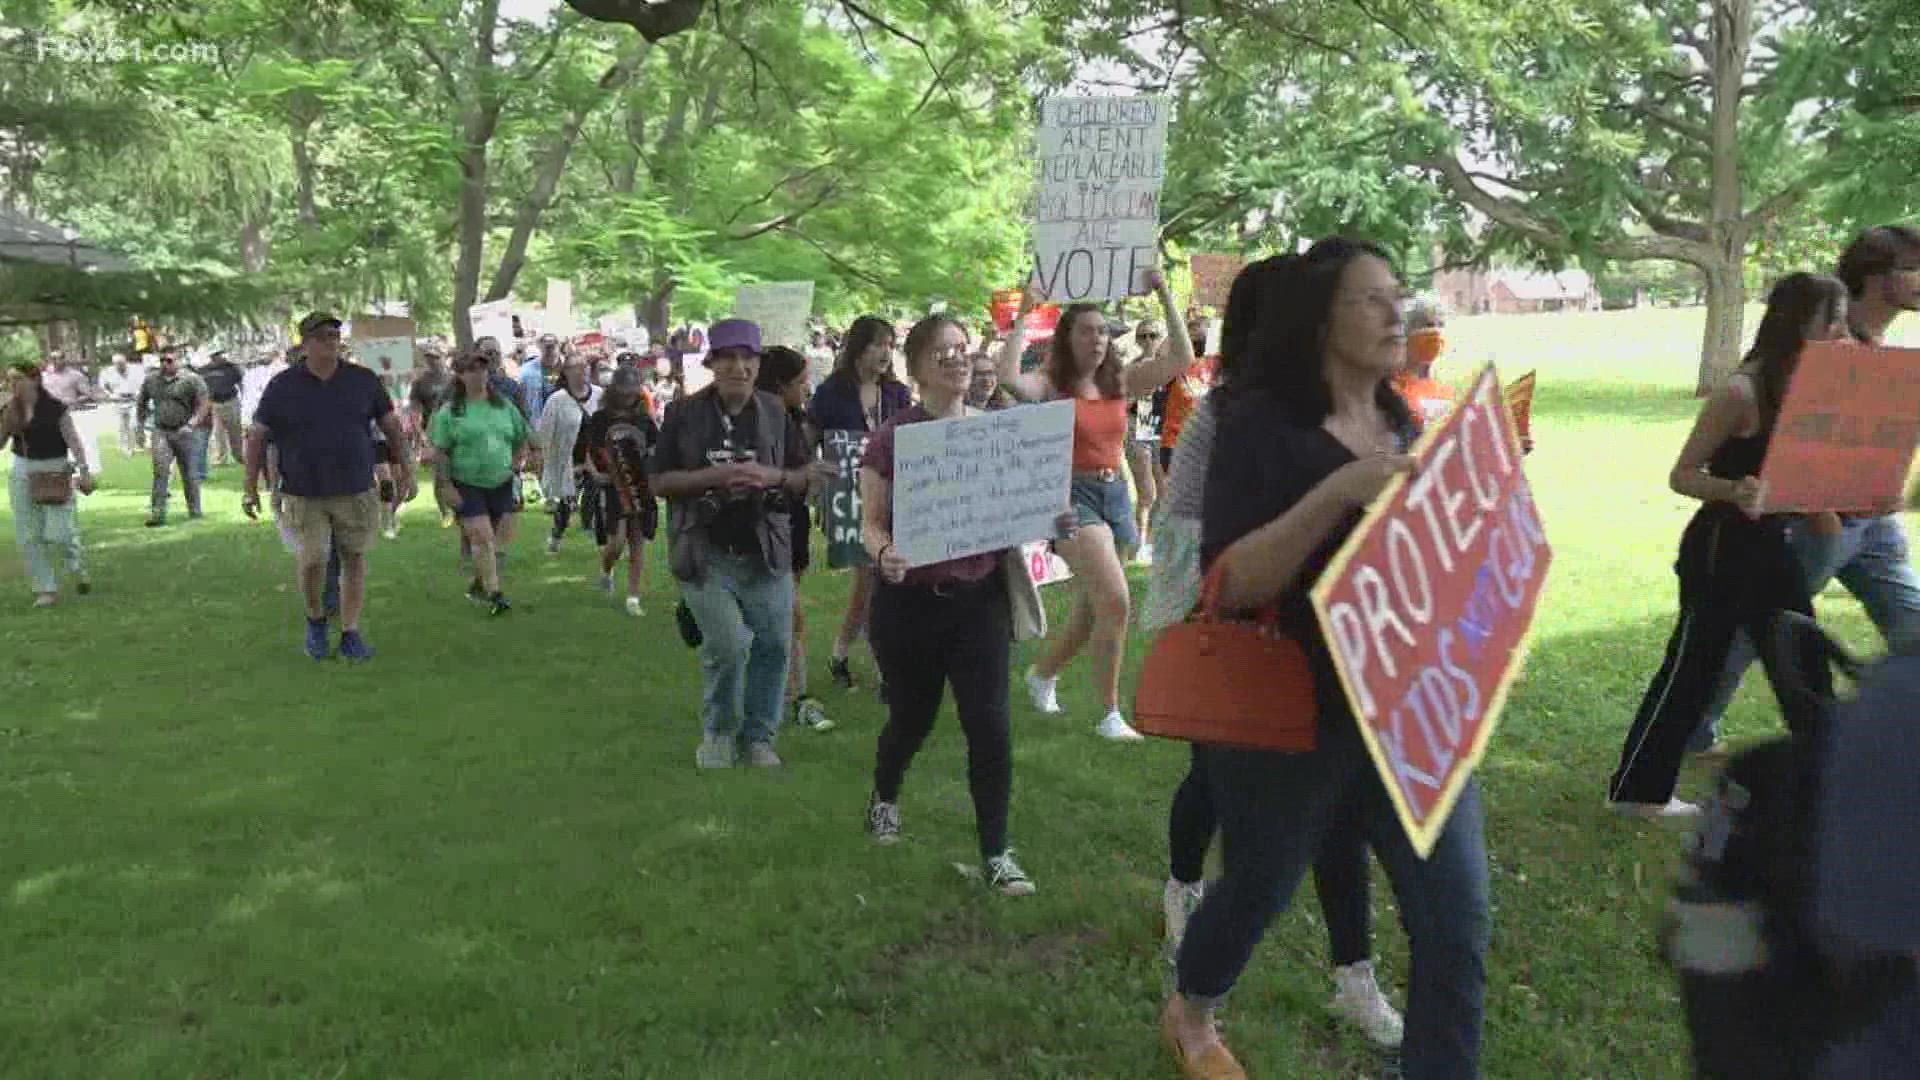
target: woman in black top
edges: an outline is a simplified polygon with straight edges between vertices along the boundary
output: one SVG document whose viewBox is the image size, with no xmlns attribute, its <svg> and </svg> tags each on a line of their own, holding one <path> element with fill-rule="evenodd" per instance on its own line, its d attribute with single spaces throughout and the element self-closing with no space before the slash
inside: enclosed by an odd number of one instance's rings
<svg viewBox="0 0 1920 1080">
<path fill-rule="evenodd" d="M 1414 424 L 1389 380 L 1404 356 L 1399 282 L 1378 248 L 1328 239 L 1292 261 L 1288 271 L 1262 280 L 1245 353 L 1224 370 L 1214 448 L 1209 460 L 1202 523 L 1202 559 L 1223 571 L 1217 601 L 1228 615 L 1278 609 L 1278 629 L 1299 641 L 1309 656 L 1317 685 L 1317 743 L 1310 753 L 1283 753 L 1215 747 L 1201 748 L 1223 839 L 1223 873 L 1190 919 L 1177 958 L 1177 988 L 1163 1014 L 1162 1033 L 1187 1077 L 1224 1079 L 1245 1076 L 1213 1026 L 1214 1010 L 1239 977 L 1273 916 L 1285 907 L 1332 827 L 1356 819 L 1392 880 L 1413 958 L 1402 1055 L 1408 1078 L 1477 1077 L 1489 922 L 1482 810 L 1474 782 L 1468 781 L 1428 858 L 1421 860 L 1401 825 L 1338 681 L 1310 605 L 1310 589 L 1371 504 L 1393 478 L 1413 470 L 1414 460 L 1403 452 Z"/>
<path fill-rule="evenodd" d="M 1776 283 L 1747 359 L 1706 403 L 1669 477 L 1674 492 L 1704 502 L 1683 533 L 1676 569 L 1680 586 L 1680 616 L 1661 667 L 1649 685 L 1609 785 L 1608 798 L 1617 812 L 1638 817 L 1693 817 L 1700 807 L 1672 797 L 1686 743 L 1708 710 L 1737 632 L 1743 628 L 1754 642 L 1764 641 L 1774 615 L 1785 610 L 1812 615 L 1811 598 L 1787 537 L 1790 515 L 1762 514 L 1767 492 L 1758 478 L 1785 390 L 1806 342 L 1842 338 L 1847 334 L 1847 291 L 1839 280 L 1798 272 Z M 1802 660 L 1809 685 L 1824 689 L 1829 683 L 1826 664 L 1811 656 Z M 1776 690 L 1782 682 L 1768 671 Z"/>
<path fill-rule="evenodd" d="M 52 606 L 58 598 L 58 579 L 54 569 L 56 557 L 64 553 L 69 574 L 76 579 L 76 589 L 83 595 L 90 591 L 75 523 L 75 502 L 70 492 L 62 502 L 38 501 L 33 494 L 34 475 L 77 473 L 72 485 L 85 494 L 94 490 L 82 442 L 67 407 L 45 390 L 37 366 L 16 367 L 7 381 L 10 396 L 0 413 L 0 439 L 14 454 L 9 487 L 12 513 L 36 607 Z"/>
<path fill-rule="evenodd" d="M 795 500 L 790 515 L 792 538 L 792 568 L 796 598 L 793 608 L 793 631 L 791 636 L 786 699 L 793 724 L 819 733 L 834 728 L 820 700 L 808 693 L 806 663 L 805 618 L 802 604 L 797 601 L 801 578 L 810 563 L 811 519 L 807 500 Z M 784 346 L 772 346 L 762 353 L 756 388 L 779 397 L 810 447 L 817 447 L 821 437 L 808 418 L 807 360 L 803 354 Z M 815 478 L 814 491 L 833 470 L 827 465 L 824 473 Z"/>
<path fill-rule="evenodd" d="M 572 448 L 572 461 L 590 477 L 597 508 L 592 517 L 601 554 L 600 589 L 611 597 L 614 587 L 613 570 L 624 552 L 628 559 L 626 611 L 636 617 L 644 614 L 641 596 L 645 575 L 645 544 L 657 534 L 658 512 L 643 465 L 659 439 L 659 429 L 643 404 L 640 373 L 635 368 L 622 368 L 615 372 L 598 409 L 589 416 Z"/>
</svg>

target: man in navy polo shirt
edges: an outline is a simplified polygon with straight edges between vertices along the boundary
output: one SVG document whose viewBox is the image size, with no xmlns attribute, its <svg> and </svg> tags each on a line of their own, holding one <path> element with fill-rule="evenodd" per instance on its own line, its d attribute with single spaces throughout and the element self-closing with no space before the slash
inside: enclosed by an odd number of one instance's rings
<svg viewBox="0 0 1920 1080">
<path fill-rule="evenodd" d="M 341 566 L 341 657 L 368 660 L 374 653 L 361 636 L 359 622 L 366 582 L 366 553 L 379 526 L 382 508 L 374 480 L 376 457 L 371 425 L 377 423 L 393 453 L 400 498 L 409 502 L 416 492 L 411 461 L 393 405 L 378 375 L 365 367 L 343 363 L 339 351 L 341 321 L 327 313 L 312 313 L 299 324 L 305 363 L 282 372 L 267 386 L 247 437 L 244 512 L 256 518 L 260 506 L 259 483 L 268 441 L 276 448 L 285 518 L 298 539 L 299 578 L 307 609 L 306 652 L 317 661 L 330 655 L 329 629 L 323 591 L 330 548 L 337 551 Z"/>
</svg>

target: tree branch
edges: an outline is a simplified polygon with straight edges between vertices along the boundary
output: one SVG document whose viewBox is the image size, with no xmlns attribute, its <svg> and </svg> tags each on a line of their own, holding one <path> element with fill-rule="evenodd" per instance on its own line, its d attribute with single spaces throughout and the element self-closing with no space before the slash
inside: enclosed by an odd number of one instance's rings
<svg viewBox="0 0 1920 1080">
<path fill-rule="evenodd" d="M 1622 192 L 1627 201 L 1655 232 L 1704 244 L 1710 242 L 1710 232 L 1704 224 L 1672 216 L 1662 209 L 1645 191 L 1629 186 Z"/>
<path fill-rule="evenodd" d="M 1752 230 L 1763 228 L 1781 213 L 1795 204 L 1804 200 L 1816 186 L 1816 179 L 1811 173 L 1802 177 L 1763 201 L 1746 214 Z"/>
<path fill-rule="evenodd" d="M 1540 217 L 1523 203 L 1497 196 L 1479 186 L 1454 154 L 1444 153 L 1423 159 L 1419 165 L 1436 173 L 1447 188 L 1458 199 L 1500 225 L 1539 245 L 1552 248 L 1568 248 L 1572 240 L 1564 230 Z M 1703 266 L 1714 262 L 1717 253 L 1708 245 L 1675 237 L 1657 236 L 1626 237 L 1589 244 L 1586 250 L 1600 257 L 1624 261 L 1663 259 Z"/>
<path fill-rule="evenodd" d="M 581 21 L 580 17 L 576 14 L 569 18 L 565 16 L 556 19 L 552 28 L 548 35 L 544 52 L 532 65 L 516 73 L 518 80 L 523 84 L 532 82 L 539 76 L 553 59 L 563 36 Z"/>
<path fill-rule="evenodd" d="M 442 86 L 450 101 L 457 104 L 459 100 L 457 82 L 447 61 L 417 28 L 409 27 L 409 31 L 414 38 L 417 45 L 437 70 Z"/>
<path fill-rule="evenodd" d="M 692 28 L 704 10 L 706 0 L 565 0 L 568 6 L 581 15 L 596 21 L 632 25 L 648 42 L 655 42 Z"/>
<path fill-rule="evenodd" d="M 1711 134 L 1705 126 L 1666 113 L 1651 101 L 1644 98 L 1627 106 L 1631 111 L 1682 137 L 1703 145 L 1711 145 Z"/>
<path fill-rule="evenodd" d="M 891 291 L 889 284 L 834 253 L 819 242 L 795 228 L 787 227 L 784 231 L 811 246 L 837 268 L 849 275 L 867 283 L 884 292 Z"/>
</svg>

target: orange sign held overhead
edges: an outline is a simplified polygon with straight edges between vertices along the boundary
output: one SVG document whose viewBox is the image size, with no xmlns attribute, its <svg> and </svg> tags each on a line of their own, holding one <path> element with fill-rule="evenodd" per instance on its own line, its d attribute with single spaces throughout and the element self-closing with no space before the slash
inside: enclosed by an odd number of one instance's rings
<svg viewBox="0 0 1920 1080">
<path fill-rule="evenodd" d="M 1536 372 L 1530 371 L 1506 385 L 1503 396 L 1512 415 L 1514 427 L 1523 451 L 1530 452 L 1533 446 L 1530 425 L 1530 419 L 1536 381 Z"/>
<path fill-rule="evenodd" d="M 1920 438 L 1920 350 L 1869 347 L 1846 342 L 1821 342 L 1805 347 L 1783 402 L 1761 475 L 1767 491 L 1765 507 L 1768 512 L 1892 512 L 1903 504 L 1907 479 Z"/>
</svg>

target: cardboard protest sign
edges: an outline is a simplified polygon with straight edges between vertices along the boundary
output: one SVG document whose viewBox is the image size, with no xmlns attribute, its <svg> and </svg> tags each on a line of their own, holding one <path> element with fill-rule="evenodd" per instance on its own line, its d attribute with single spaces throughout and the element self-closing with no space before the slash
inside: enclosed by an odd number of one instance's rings
<svg viewBox="0 0 1920 1080">
<path fill-rule="evenodd" d="M 1191 257 L 1190 266 L 1193 282 L 1193 303 L 1223 311 L 1226 306 L 1233 281 L 1247 264 L 1247 259 L 1243 256 L 1220 254 L 1196 254 Z"/>
<path fill-rule="evenodd" d="M 1031 580 L 1039 587 L 1069 580 L 1072 576 L 1071 571 L 1064 559 L 1054 552 L 1049 541 L 1034 541 L 1021 545 L 1021 552 Z"/>
<path fill-rule="evenodd" d="M 1765 509 L 1770 512 L 1890 512 L 1902 504 L 1920 430 L 1920 350 L 1869 347 L 1845 342 L 1820 342 L 1805 346 L 1785 396 L 1760 475 L 1767 488 Z"/>
<path fill-rule="evenodd" d="M 1511 684 L 1521 668 L 1530 628 L 1552 555 L 1522 467 L 1518 440 L 1493 367 L 1488 366 L 1455 410 L 1425 435 L 1415 449 L 1421 465 L 1414 475 L 1398 479 L 1380 496 L 1313 589 L 1311 600 L 1360 730 L 1413 845 L 1423 858 L 1430 852 L 1496 726 Z"/>
<path fill-rule="evenodd" d="M 1536 372 L 1531 371 L 1507 384 L 1504 391 L 1504 399 L 1511 414 L 1517 435 L 1523 448 L 1531 444 L 1530 418 L 1536 382 Z"/>
<path fill-rule="evenodd" d="M 511 351 L 515 345 L 512 306 L 508 299 L 472 305 L 468 310 L 469 320 L 472 331 L 472 339 L 476 342 L 485 337 L 492 337 L 505 350 Z"/>
<path fill-rule="evenodd" d="M 834 476 L 826 483 L 822 496 L 824 511 L 822 523 L 827 542 L 827 560 L 830 567 L 836 569 L 866 566 L 870 561 L 862 541 L 862 507 L 859 489 L 859 475 L 868 433 L 849 430 L 827 430 L 823 432 L 823 460 L 836 466 Z"/>
<path fill-rule="evenodd" d="M 806 281 L 741 285 L 737 290 L 733 316 L 755 322 L 760 327 L 763 346 L 782 345 L 802 350 L 808 342 L 807 321 L 811 313 L 815 283 Z"/>
<path fill-rule="evenodd" d="M 956 418 L 904 425 L 896 428 L 893 523 L 894 544 L 911 567 L 1015 547 L 1053 534 L 1058 517 L 1069 507 L 1074 408 L 1068 400 Z"/>
<path fill-rule="evenodd" d="M 570 281 L 563 279 L 550 279 L 547 284 L 546 299 L 543 315 L 543 331 L 561 338 L 571 337 L 576 330 L 572 304 L 573 292 Z"/>
<path fill-rule="evenodd" d="M 1159 264 L 1156 243 L 1161 185 L 1164 178 L 1168 103 L 1157 97 L 1051 97 L 1043 100 L 1036 138 L 1037 188 L 1033 210 L 1033 264 L 1028 283 L 1050 299 L 1061 302 L 1108 301 L 1147 292 L 1146 275 Z"/>
</svg>

